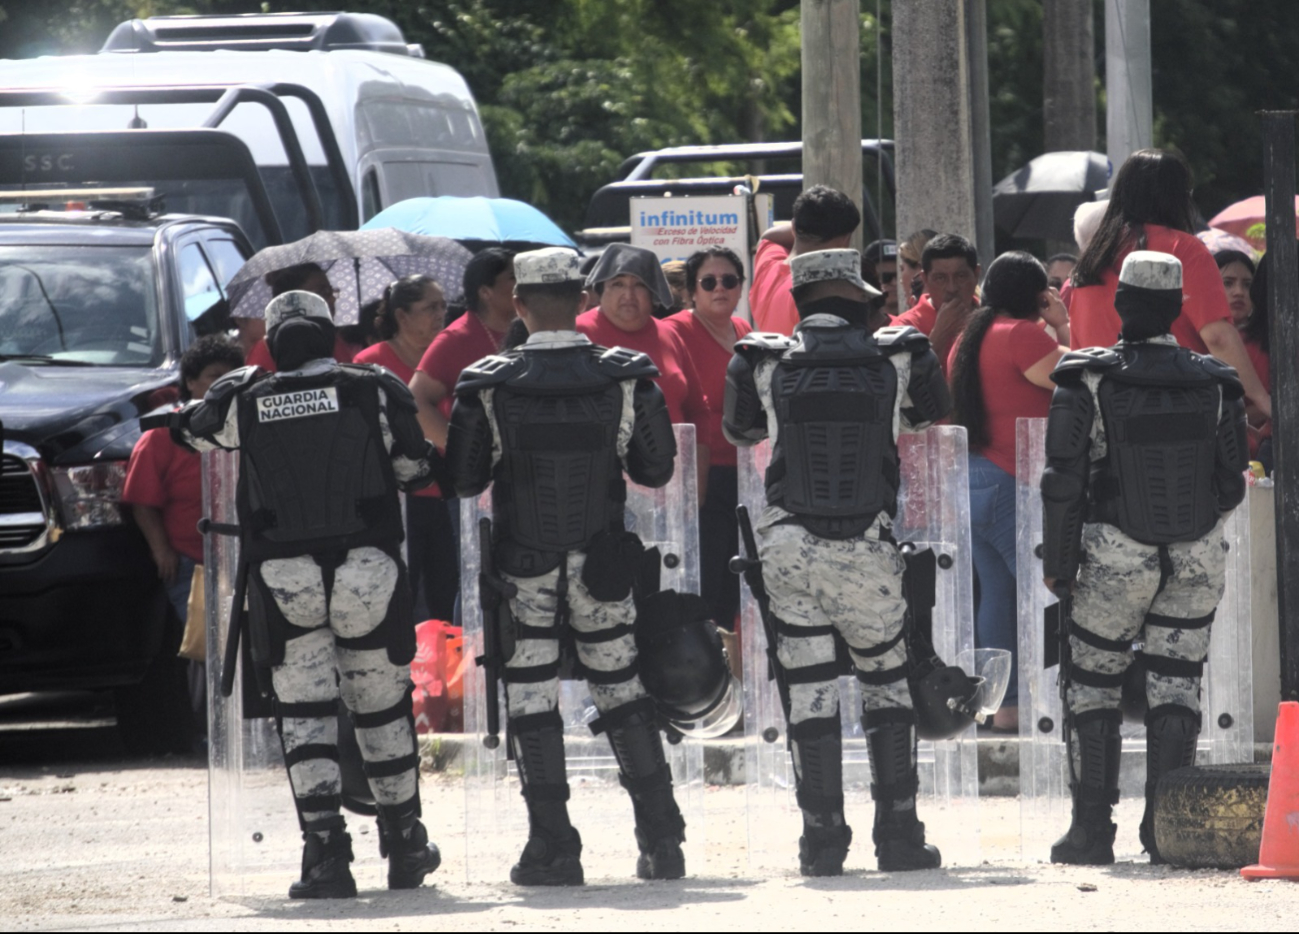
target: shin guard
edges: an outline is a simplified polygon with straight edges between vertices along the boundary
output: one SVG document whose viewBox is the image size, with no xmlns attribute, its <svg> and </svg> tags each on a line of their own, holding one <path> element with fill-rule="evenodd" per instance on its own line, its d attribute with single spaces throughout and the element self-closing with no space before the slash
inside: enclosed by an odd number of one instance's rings
<svg viewBox="0 0 1299 934">
<path fill-rule="evenodd" d="M 925 827 L 916 816 L 916 797 L 919 785 L 916 759 L 915 713 L 905 708 L 863 711 L 862 724 L 867 738 L 872 776 L 871 793 L 875 803 L 875 818 L 872 836 L 879 868 L 884 871 L 904 871 L 937 868 L 941 865 L 941 856 L 937 848 L 925 842 Z"/>
<path fill-rule="evenodd" d="M 1071 789 L 1073 804 L 1072 822 L 1068 832 L 1051 849 L 1051 861 L 1055 863 L 1105 865 L 1114 863 L 1113 844 L 1116 828 L 1112 821 L 1112 808 L 1118 802 L 1121 747 L 1120 729 L 1122 714 L 1118 709 L 1100 709 L 1072 716 L 1072 738 L 1076 763 Z"/>
<path fill-rule="evenodd" d="M 1140 840 L 1153 865 L 1165 863 L 1157 848 L 1154 831 L 1154 797 L 1159 780 L 1166 774 L 1177 769 L 1194 765 L 1198 738 L 1201 728 L 1201 714 L 1182 706 L 1169 704 L 1152 708 L 1146 715 L 1147 737 L 1147 770 L 1145 786 L 1145 809 L 1139 831 Z"/>
</svg>

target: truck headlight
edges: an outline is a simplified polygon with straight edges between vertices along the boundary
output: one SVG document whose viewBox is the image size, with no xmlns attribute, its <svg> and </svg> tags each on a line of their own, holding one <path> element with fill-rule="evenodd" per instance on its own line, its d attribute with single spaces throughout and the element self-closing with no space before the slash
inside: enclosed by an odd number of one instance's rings
<svg viewBox="0 0 1299 934">
<path fill-rule="evenodd" d="M 121 499 L 125 483 L 127 462 L 112 461 L 98 464 L 51 469 L 51 475 L 59 498 L 64 527 L 70 530 L 122 525 Z"/>
</svg>

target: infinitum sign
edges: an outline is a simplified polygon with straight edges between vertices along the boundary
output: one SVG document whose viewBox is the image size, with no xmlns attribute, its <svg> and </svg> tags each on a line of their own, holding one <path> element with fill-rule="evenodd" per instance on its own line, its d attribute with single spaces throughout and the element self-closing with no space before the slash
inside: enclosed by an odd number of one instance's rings
<svg viewBox="0 0 1299 934">
<path fill-rule="evenodd" d="M 697 250 L 710 246 L 724 246 L 734 251 L 743 260 L 746 285 L 737 313 L 748 319 L 747 284 L 751 276 L 751 245 L 772 223 L 771 197 L 759 193 L 750 207 L 748 199 L 742 196 L 632 198 L 631 203 L 631 244 L 654 251 L 662 262 L 686 259 Z"/>
</svg>

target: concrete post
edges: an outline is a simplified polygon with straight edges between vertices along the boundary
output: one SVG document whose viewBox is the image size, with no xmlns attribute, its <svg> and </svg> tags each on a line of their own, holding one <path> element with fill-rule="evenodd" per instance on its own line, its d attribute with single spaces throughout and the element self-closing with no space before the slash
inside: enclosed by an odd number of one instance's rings
<svg viewBox="0 0 1299 934">
<path fill-rule="evenodd" d="M 1149 0 L 1105 0 L 1107 115 L 1107 149 L 1115 175 L 1132 152 L 1153 146 L 1153 118 Z"/>
<path fill-rule="evenodd" d="M 967 29 L 970 91 L 972 154 L 972 169 L 974 182 L 976 230 L 975 242 L 982 267 L 986 270 L 996 255 L 992 194 L 992 170 L 987 52 L 987 19 L 986 0 L 965 0 Z"/>
<path fill-rule="evenodd" d="M 893 52 L 898 234 L 900 238 L 924 227 L 977 239 L 969 70 L 965 3 L 908 1 L 893 4 Z"/>
<path fill-rule="evenodd" d="M 1048 0 L 1044 6 L 1044 108 L 1044 151 L 1091 151 L 1096 146 L 1096 109 L 1093 10 L 1092 0 Z"/>
<path fill-rule="evenodd" d="M 803 165 L 804 187 L 822 183 L 848 194 L 860 209 L 862 205 L 860 18 L 860 0 L 801 0 Z M 862 248 L 860 226 L 852 241 L 855 248 Z"/>
</svg>

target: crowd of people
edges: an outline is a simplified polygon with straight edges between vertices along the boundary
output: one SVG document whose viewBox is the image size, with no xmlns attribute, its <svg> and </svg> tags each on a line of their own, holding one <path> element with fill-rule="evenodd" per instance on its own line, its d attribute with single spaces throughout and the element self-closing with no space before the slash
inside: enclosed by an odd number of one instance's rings
<svg viewBox="0 0 1299 934">
<path fill-rule="evenodd" d="M 784 697 L 806 825 L 799 856 L 806 874 L 837 874 L 852 837 L 842 818 L 842 791 L 815 783 L 838 770 L 837 728 L 826 730 L 828 628 L 848 641 L 863 689 L 864 718 L 879 786 L 875 841 L 881 866 L 919 870 L 940 862 L 915 816 L 914 717 L 906 694 L 899 559 L 889 534 L 890 494 L 877 484 L 844 480 L 833 495 L 798 489 L 811 481 L 783 459 L 801 443 L 798 426 L 861 422 L 853 451 L 835 449 L 843 475 L 896 473 L 896 441 L 842 389 L 798 399 L 805 376 L 820 366 L 831 379 L 895 380 L 897 424 L 918 429 L 947 418 L 967 430 L 977 645 L 1017 652 L 1016 421 L 1047 417 L 1070 350 L 1148 340 L 1211 355 L 1231 367 L 1249 414 L 1249 450 L 1265 463 L 1271 458 L 1266 266 L 1241 249 L 1212 253 L 1195 234 L 1189 170 L 1176 154 L 1145 149 L 1124 163 L 1103 210 L 1089 205 L 1078 214 L 1079 255 L 1006 252 L 982 270 L 975 245 L 959 234 L 928 230 L 850 250 L 861 216 L 850 197 L 826 186 L 809 187 L 795 202 L 792 219 L 765 232 L 756 246 L 748 295 L 753 324 L 738 314 L 747 263 L 730 249 L 709 246 L 666 271 L 652 251 L 616 243 L 586 265 L 560 250 L 520 255 L 494 247 L 475 253 L 458 284 L 415 274 L 393 282 L 352 329 L 331 326 L 336 292 L 323 268 L 309 263 L 268 276 L 279 320 L 265 332 L 243 333 L 250 365 L 319 379 L 335 412 L 360 376 L 319 362 L 377 364 L 385 450 L 405 479 L 409 621 L 456 616 L 460 539 L 456 494 L 475 495 L 491 480 L 509 485 L 512 452 L 545 448 L 536 424 L 508 431 L 510 418 L 535 419 L 546 407 L 507 408 L 501 399 L 563 394 L 544 379 L 586 381 L 628 400 L 608 413 L 623 470 L 652 486 L 673 472 L 662 432 L 667 423 L 693 425 L 698 475 L 702 599 L 735 658 L 740 590 L 729 564 L 738 550 L 737 445 L 756 443 L 780 425 L 796 432 L 778 448 L 766 478 L 768 508 L 759 527 L 786 672 L 806 669 Z M 507 553 L 514 564 L 503 569 L 524 639 L 506 681 L 516 758 L 524 775 L 534 836 L 515 870 L 523 884 L 580 883 L 580 837 L 556 807 L 569 793 L 554 757 L 553 682 L 555 594 L 568 595 L 582 661 L 635 803 L 645 879 L 682 875 L 680 822 L 636 669 L 626 613 L 634 613 L 626 587 L 591 576 L 590 549 L 540 548 L 534 543 Z M 182 620 L 202 547 L 194 530 L 200 503 L 197 455 L 154 432 L 143 435 L 129 466 L 126 495 Z M 183 397 L 207 397 L 225 420 L 187 438 L 228 447 L 239 393 L 271 392 L 275 384 L 221 379 L 244 362 L 241 348 L 223 338 L 204 338 L 182 361 Z M 438 863 L 406 786 L 379 803 L 389 847 L 406 854 L 398 883 L 415 884 Z M 341 551 L 318 584 L 328 592 L 353 576 L 405 568 L 360 528 L 339 537 Z M 343 858 L 341 827 L 331 816 L 303 817 L 317 867 Z M 1108 811 L 1090 819 L 1059 861 L 1103 862 Z M 274 686 L 314 718 L 319 702 L 299 689 L 281 646 Z M 337 866 L 309 879 L 305 861 L 301 893 L 347 891 Z M 1018 731 L 1016 676 L 990 728 Z M 591 364 L 590 348 L 623 348 L 618 377 Z M 291 627 L 309 625 L 291 616 L 282 587 L 266 579 L 269 596 Z M 497 522 L 520 511 L 522 491 L 496 496 Z M 334 625 L 340 656 L 370 642 Z M 535 370 L 482 369 L 484 359 L 536 362 Z M 293 560 L 277 545 L 266 550 L 264 569 Z M 556 437 L 590 440 L 557 416 Z M 807 600 L 840 607 L 852 620 L 809 608 Z M 1134 314 L 1136 306 L 1172 309 L 1169 319 Z M 397 495 L 392 482 L 357 502 Z M 283 337 L 296 329 L 312 338 L 299 346 Z M 366 622 L 376 634 L 393 623 L 386 617 Z M 446 296 L 464 293 L 454 315 Z M 574 487 L 569 498 L 603 495 Z"/>
</svg>

